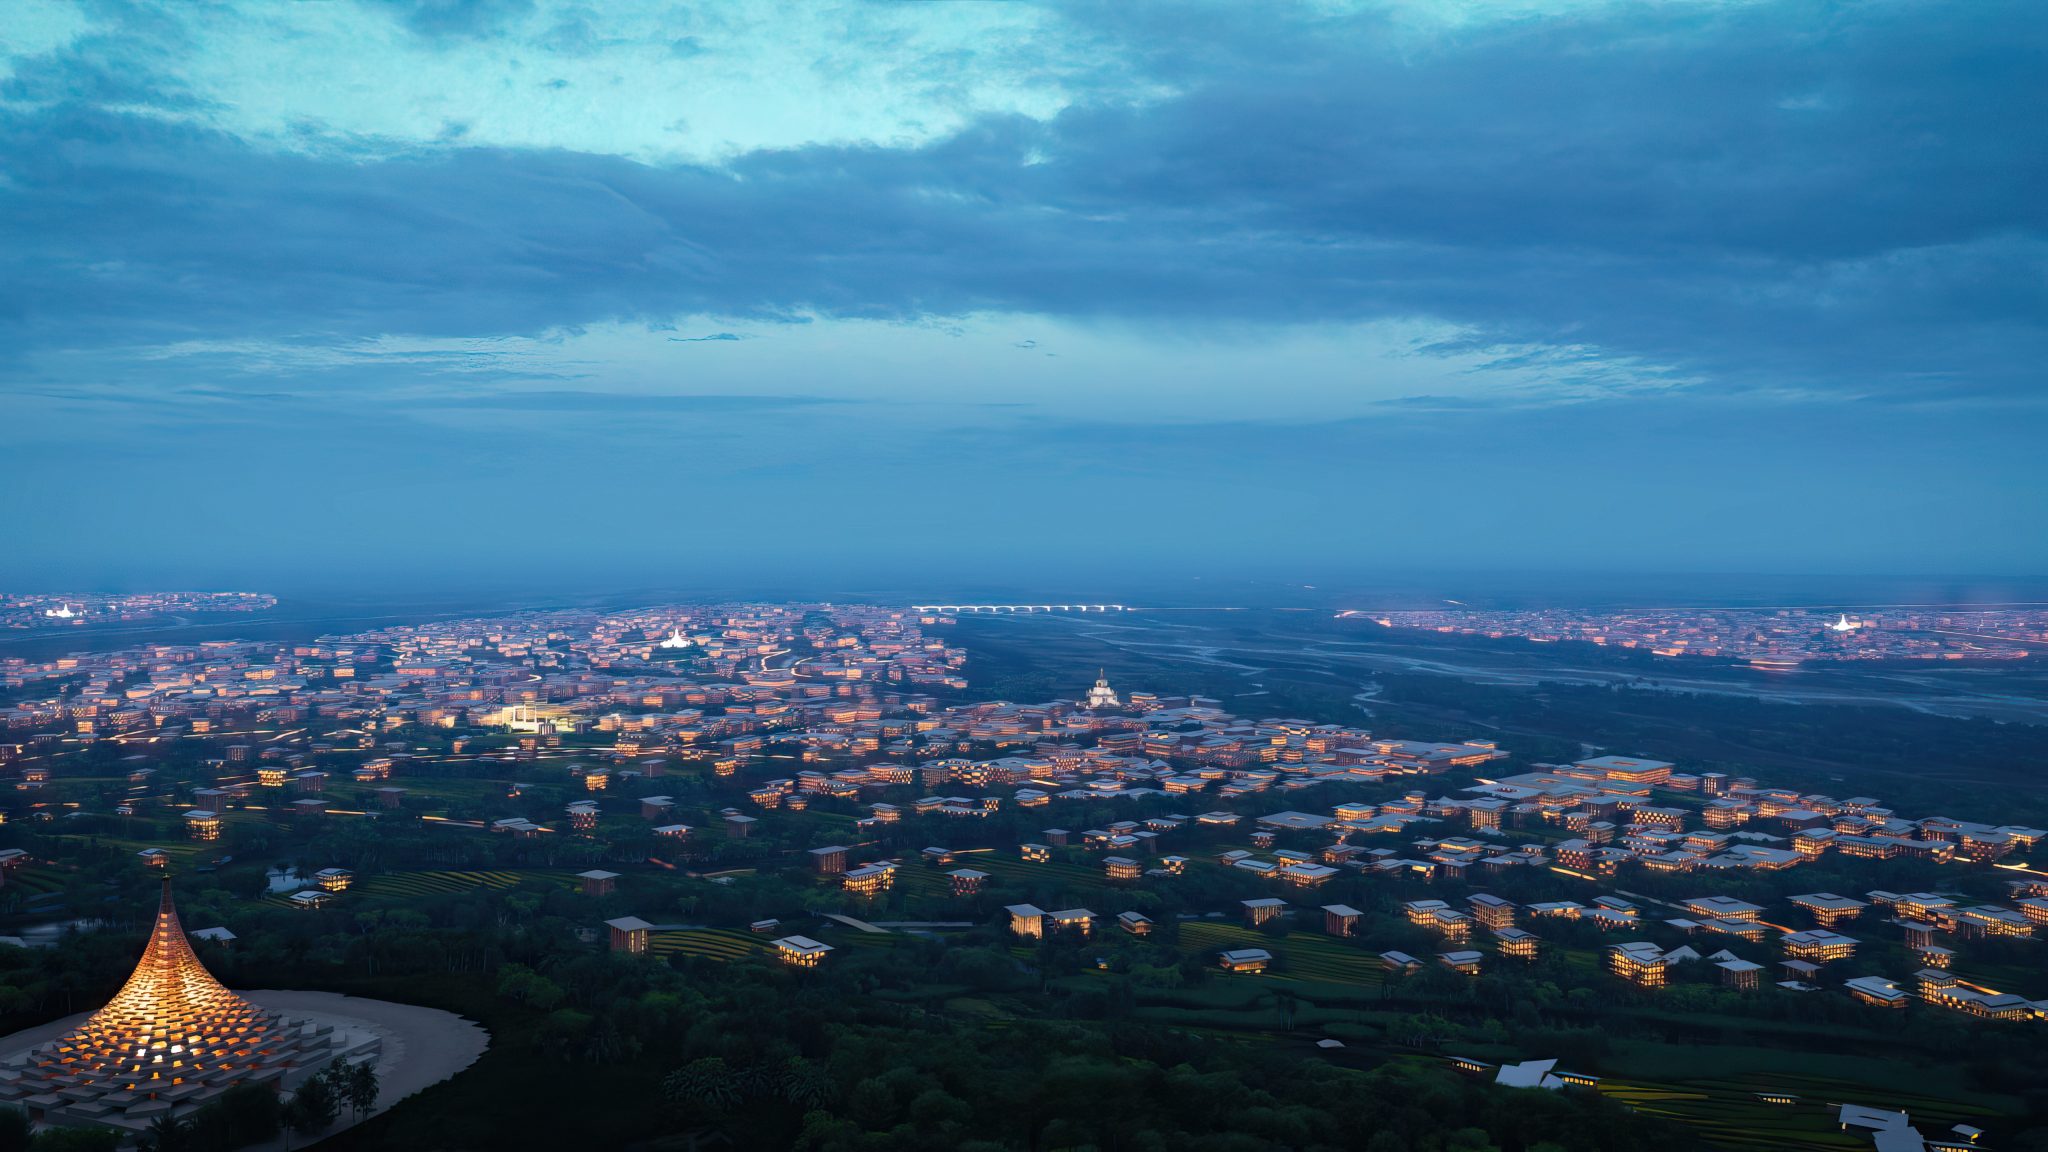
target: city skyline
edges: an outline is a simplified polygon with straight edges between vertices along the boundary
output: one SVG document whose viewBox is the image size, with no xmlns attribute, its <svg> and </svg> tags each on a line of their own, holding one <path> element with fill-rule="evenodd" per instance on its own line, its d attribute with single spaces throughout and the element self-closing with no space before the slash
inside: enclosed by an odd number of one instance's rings
<svg viewBox="0 0 2048 1152">
<path fill-rule="evenodd" d="M 1028 5 L 675 9 L 662 4 L 386 3 L 135 8 L 15 4 L 0 29 L 1 360 L 14 586 L 97 588 L 526 579 L 565 587 L 761 577 L 822 566 L 907 588 L 910 576 L 1287 576 L 1415 570 L 2025 575 L 2043 572 L 2041 434 L 2044 94 L 2031 78 L 2043 32 L 2025 5 L 1523 2 L 1127 10 Z"/>
</svg>

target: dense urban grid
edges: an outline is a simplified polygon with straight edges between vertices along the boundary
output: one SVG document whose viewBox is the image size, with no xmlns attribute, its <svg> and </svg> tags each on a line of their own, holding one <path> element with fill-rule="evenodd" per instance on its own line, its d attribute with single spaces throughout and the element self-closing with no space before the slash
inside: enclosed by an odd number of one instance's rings
<svg viewBox="0 0 2048 1152">
<path fill-rule="evenodd" d="M 1345 613 L 1374 620 L 1382 626 L 1501 638 L 1516 637 L 1539 643 L 1579 642 L 1647 651 L 1664 656 L 1716 656 L 1747 660 L 1764 667 L 1810 661 L 1922 659 L 1957 660 L 2021 659 L 2048 647 L 2048 608 L 1965 609 L 1897 606 L 1878 611 L 1754 610 L 1720 609 L 1605 611 L 1557 609 L 1511 610 L 1444 609 L 1382 613 Z"/>
<path fill-rule="evenodd" d="M 277 599 L 270 594 L 242 592 L 158 592 L 133 594 L 34 594 L 0 593 L 0 628 L 23 630 L 74 627 L 82 628 L 98 624 L 142 622 L 187 614 L 255 612 L 274 607 Z"/>
<path fill-rule="evenodd" d="M 1871 1133 L 1884 1150 L 1964 1144 L 2015 1115 L 1975 1095 L 1864 1086 L 1792 1070 L 1718 1078 L 1697 1110 L 1608 1045 L 1630 1036 L 1654 1046 L 1679 1012 L 1774 1051 L 1904 1045 L 1921 1054 L 2033 1049 L 2048 1003 L 2034 938 L 2048 923 L 2048 872 L 2029 862 L 2048 832 L 1973 810 L 1904 813 L 1869 795 L 1835 797 L 1627 753 L 1530 763 L 1501 741 L 1392 738 L 1349 723 L 1232 715 L 1212 698 L 1096 681 L 1072 699 L 1025 703 L 980 699 L 951 613 L 833 603 L 539 612 L 401 626 L 295 644 L 214 641 L 0 662 L 0 762 L 9 777 L 0 904 L 22 944 L 79 950 L 100 933 L 35 935 L 50 923 L 91 929 L 148 877 L 175 873 L 209 921 L 195 936 L 211 962 L 266 977 L 317 961 L 375 978 L 494 922 L 506 939 L 449 963 L 534 1015 L 532 1050 L 600 1064 L 666 1051 L 680 1062 L 658 1089 L 674 1115 L 709 1124 L 747 1107 L 736 1053 L 759 1041 L 653 1033 L 644 1000 L 579 999 L 570 976 L 674 999 L 676 974 L 779 972 L 1005 1029 L 1051 1019 L 1146 1021 L 1228 1033 L 1235 1012 L 1335 1070 L 1385 1058 L 1679 1120 L 1710 1138 L 1770 1127 L 1755 1110 L 1784 1113 L 1788 1148 L 1819 1132 Z M 890 1086 L 797 1040 L 778 1058 L 805 1086 L 795 1138 L 808 1147 L 859 1147 L 863 1132 L 941 1147 L 998 1123 L 931 1083 Z M 221 1132 L 232 1072 L 158 1096 L 109 1079 L 66 1081 L 62 1056 L 26 1055 L 0 1071 L 0 1096 L 42 1123 L 133 1130 L 207 1112 Z M 0 1007 L 23 1021 L 57 1014 L 47 970 L 21 950 L 0 971 Z M 1661 625 L 1706 647 L 1742 643 L 1701 613 Z M 1577 634 L 1633 644 L 1645 617 L 1579 619 Z M 377 1046 L 343 1029 L 317 1047 L 362 1058 Z M 152 949 L 178 925 L 166 887 Z M 1073 1121 L 1046 1121 L 1070 1145 L 1093 1138 Z M 1449 627 L 1438 614 L 1407 614 L 1382 623 Z M 200 968 L 178 977 L 227 996 Z"/>
</svg>

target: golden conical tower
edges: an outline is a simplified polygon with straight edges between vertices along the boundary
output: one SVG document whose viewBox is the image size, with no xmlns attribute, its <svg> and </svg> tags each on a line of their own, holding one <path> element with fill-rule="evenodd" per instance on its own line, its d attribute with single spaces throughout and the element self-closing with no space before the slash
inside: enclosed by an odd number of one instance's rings
<svg viewBox="0 0 2048 1152">
<path fill-rule="evenodd" d="M 240 1078 L 239 1074 L 279 1063 L 297 1047 L 285 1035 L 278 1016 L 244 1000 L 214 978 L 197 958 L 180 924 L 167 877 L 151 936 L 140 964 L 117 995 L 76 1030 L 37 1050 L 35 1062 L 44 1075 L 74 1077 L 78 1083 L 145 1094 L 185 1083 L 223 1084 Z"/>
</svg>

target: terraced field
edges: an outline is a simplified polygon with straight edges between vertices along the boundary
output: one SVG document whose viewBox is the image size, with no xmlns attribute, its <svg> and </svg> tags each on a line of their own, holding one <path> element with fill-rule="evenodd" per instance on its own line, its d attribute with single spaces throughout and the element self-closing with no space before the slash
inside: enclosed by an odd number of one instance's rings
<svg viewBox="0 0 2048 1152">
<path fill-rule="evenodd" d="M 1279 941 L 1237 924 L 1207 921 L 1192 921 L 1180 925 L 1179 938 L 1181 951 L 1210 955 L 1231 948 L 1263 948 L 1286 959 L 1288 971 L 1274 978 L 1349 984 L 1380 985 L 1384 973 L 1375 953 L 1345 944 L 1333 938 L 1296 933 Z"/>
<path fill-rule="evenodd" d="M 32 867 L 25 867 L 7 872 L 5 879 L 5 886 L 20 893 L 32 896 L 59 891 L 64 887 L 65 879 L 63 874 L 54 870 Z"/>
<path fill-rule="evenodd" d="M 974 856 L 970 862 L 960 865 L 988 872 L 1005 884 L 1036 887 L 1054 885 L 1100 888 L 1107 885 L 1106 875 L 1098 868 L 1061 861 L 1029 862 L 1010 856 L 992 853 Z"/>
<path fill-rule="evenodd" d="M 769 951 L 767 943 L 747 933 L 734 930 L 701 928 L 657 931 L 650 934 L 649 950 L 653 955 L 664 956 L 676 954 L 700 957 L 723 962 L 728 962 Z"/>
<path fill-rule="evenodd" d="M 894 885 L 908 893 L 924 896 L 945 896 L 950 894 L 950 881 L 944 871 L 918 862 L 906 864 L 898 869 Z"/>
<path fill-rule="evenodd" d="M 514 887 L 525 881 L 552 882 L 565 887 L 575 883 L 572 877 L 551 873 L 532 871 L 499 870 L 495 871 L 431 871 L 388 873 L 372 877 L 358 886 L 358 890 L 368 895 L 407 898 L 452 894 L 482 889 L 504 890 Z"/>
<path fill-rule="evenodd" d="M 1609 1079 L 1600 1084 L 1599 1091 L 1638 1110 L 1670 1118 L 1693 1127 L 1718 1147 L 1762 1152 L 1800 1152 L 1811 1149 L 1857 1149 L 1869 1147 L 1867 1136 L 1842 1131 L 1834 1120 L 1834 1104 L 1846 1102 L 1907 1111 L 1921 1131 L 1934 1134 L 1958 1123 L 1982 1124 L 1989 1118 L 1952 1101 L 1910 1093 L 1878 1092 L 1856 1082 L 1828 1077 L 1772 1072 L 1659 1084 Z M 1766 1104 L 1755 1097 L 1761 1091 L 1792 1093 L 1802 1102 L 1791 1105 Z"/>
<path fill-rule="evenodd" d="M 117 848 L 130 853 L 138 853 L 146 849 L 155 848 L 170 856 L 175 862 L 183 863 L 206 850 L 220 846 L 184 841 L 163 842 L 111 837 L 87 837 L 74 835 L 59 837 L 62 841 L 80 844 L 90 840 L 103 847 Z"/>
</svg>

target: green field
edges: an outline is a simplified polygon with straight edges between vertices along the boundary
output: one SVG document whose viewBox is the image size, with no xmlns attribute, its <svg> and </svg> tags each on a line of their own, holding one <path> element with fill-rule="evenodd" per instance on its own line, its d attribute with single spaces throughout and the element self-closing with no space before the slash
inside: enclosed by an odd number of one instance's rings
<svg viewBox="0 0 2048 1152">
<path fill-rule="evenodd" d="M 1745 1073 L 1718 1079 L 1686 1079 L 1660 1083 L 1605 1079 L 1598 1090 L 1637 1109 L 1688 1124 L 1718 1146 L 1733 1149 L 1783 1150 L 1868 1148 L 1868 1136 L 1841 1130 L 1834 1120 L 1834 1106 L 1845 1102 L 1907 1111 L 1921 1131 L 1935 1136 L 1956 1123 L 1986 1124 L 1993 1115 L 1944 1098 L 1915 1092 L 1879 1089 L 1859 1080 L 1789 1072 Z M 1801 1098 L 1793 1105 L 1766 1104 L 1755 1095 L 1763 1091 L 1790 1093 Z"/>
<path fill-rule="evenodd" d="M 47 868 L 25 867 L 6 872 L 4 885 L 9 889 L 33 896 L 62 890 L 67 882 L 64 874 Z"/>
<path fill-rule="evenodd" d="M 1062 861 L 1030 862 L 1019 859 L 1015 855 L 998 852 L 964 857 L 959 865 L 987 872 L 1005 885 L 1041 887 L 1051 885 L 1061 885 L 1098 888 L 1108 886 L 1109 882 L 1102 868 Z"/>
<path fill-rule="evenodd" d="M 527 881 L 550 882 L 567 887 L 575 883 L 572 876 L 534 871 L 495 870 L 491 871 L 429 871 L 388 873 L 375 876 L 356 886 L 356 890 L 368 895 L 404 898 L 460 893 L 480 889 L 509 889 Z"/>
<path fill-rule="evenodd" d="M 61 839 L 83 842 L 88 839 L 102 847 L 118 849 L 133 854 L 152 848 L 159 849 L 170 857 L 174 863 L 183 864 L 205 851 L 219 846 L 185 840 L 169 841 L 153 841 L 116 837 L 98 836 L 92 837 L 66 836 Z"/>
<path fill-rule="evenodd" d="M 1275 974 L 1274 978 L 1353 985 L 1381 985 L 1384 973 L 1377 954 L 1330 937 L 1297 933 L 1279 940 L 1240 925 L 1213 921 L 1190 921 L 1178 928 L 1181 951 L 1209 955 L 1228 949 L 1261 947 L 1286 960 L 1286 972 Z"/>
<path fill-rule="evenodd" d="M 731 961 L 769 952 L 768 944 L 759 938 L 737 930 L 697 928 L 654 932 L 650 934 L 649 952 L 658 956 L 681 955 L 700 957 L 720 961 Z"/>
</svg>

